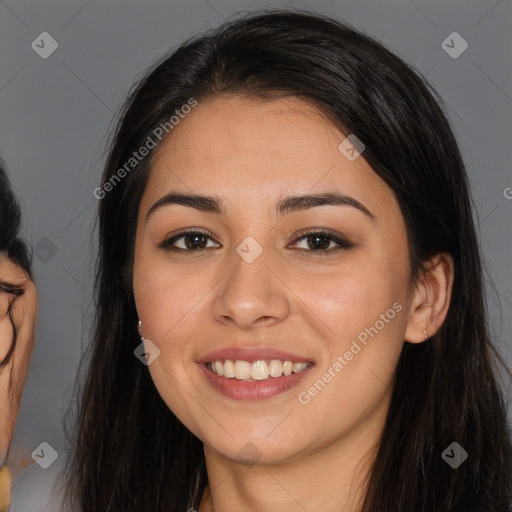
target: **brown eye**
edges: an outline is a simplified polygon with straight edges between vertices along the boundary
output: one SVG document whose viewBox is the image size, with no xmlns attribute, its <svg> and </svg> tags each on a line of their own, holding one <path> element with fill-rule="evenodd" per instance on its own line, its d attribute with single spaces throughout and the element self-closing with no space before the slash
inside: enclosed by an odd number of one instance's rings
<svg viewBox="0 0 512 512">
<path fill-rule="evenodd" d="M 305 247 L 300 247 L 298 250 L 320 254 L 332 253 L 341 249 L 348 249 L 354 247 L 355 245 L 340 237 L 326 231 L 312 231 L 303 234 L 303 235 L 295 240 L 294 245 L 295 245 L 299 242 L 305 242 Z"/>
<path fill-rule="evenodd" d="M 168 250 L 196 251 L 208 248 L 208 239 L 212 240 L 209 235 L 201 231 L 184 231 L 162 242 L 159 246 L 160 248 Z"/>
</svg>

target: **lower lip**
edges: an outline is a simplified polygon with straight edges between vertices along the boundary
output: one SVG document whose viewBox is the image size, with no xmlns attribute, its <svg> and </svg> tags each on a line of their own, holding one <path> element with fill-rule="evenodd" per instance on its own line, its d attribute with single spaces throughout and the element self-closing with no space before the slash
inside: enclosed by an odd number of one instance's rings
<svg viewBox="0 0 512 512">
<path fill-rule="evenodd" d="M 256 400 L 269 398 L 285 392 L 297 385 L 306 375 L 314 365 L 310 365 L 298 373 L 292 373 L 287 376 L 283 375 L 279 377 L 270 377 L 265 380 L 249 382 L 220 376 L 207 368 L 206 363 L 199 363 L 199 366 L 212 386 L 218 391 L 231 398 L 239 400 Z"/>
</svg>

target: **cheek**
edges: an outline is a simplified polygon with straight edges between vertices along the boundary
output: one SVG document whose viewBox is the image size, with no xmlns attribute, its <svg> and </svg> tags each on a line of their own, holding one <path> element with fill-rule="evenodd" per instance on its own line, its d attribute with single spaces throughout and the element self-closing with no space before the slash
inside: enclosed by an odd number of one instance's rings
<svg viewBox="0 0 512 512">
<path fill-rule="evenodd" d="M 404 293 L 404 285 L 400 277 L 391 270 L 387 271 L 384 267 L 378 268 L 374 265 L 362 265 L 343 269 L 321 276 L 316 276 L 312 279 L 305 279 L 299 275 L 294 278 L 294 282 L 291 286 L 305 307 L 303 313 L 317 318 L 317 323 L 324 323 L 323 331 L 331 340 L 339 339 L 340 344 L 356 335 L 366 327 L 374 324 L 394 303 L 403 301 Z"/>
<path fill-rule="evenodd" d="M 135 259 L 133 282 L 135 302 L 138 315 L 142 323 L 143 337 L 150 340 L 161 350 L 158 359 L 148 367 L 153 381 L 159 393 L 170 409 L 189 426 L 193 424 L 194 413 L 190 409 L 190 404 L 187 398 L 191 395 L 196 396 L 194 390 L 192 354 L 193 343 L 192 338 L 197 335 L 197 326 L 202 324 L 197 317 L 201 302 L 199 297 L 205 293 L 205 287 L 200 282 L 198 277 L 185 278 L 175 271 L 171 272 L 168 265 L 160 265 L 155 258 L 145 258 L 142 252 Z"/>
<path fill-rule="evenodd" d="M 374 266 L 372 272 L 368 269 L 343 273 L 315 282 L 319 285 L 313 288 L 304 284 L 296 294 L 304 299 L 305 306 L 300 314 L 314 324 L 321 335 L 324 347 L 317 380 L 300 389 L 299 403 L 304 405 L 303 412 L 311 418 L 311 436 L 315 436 L 315 418 L 323 417 L 323 435 L 337 436 L 363 421 L 382 407 L 391 388 L 393 373 L 403 345 L 402 318 L 404 307 L 403 283 L 397 286 L 398 278 Z M 332 415 L 334 404 L 339 414 Z"/>
<path fill-rule="evenodd" d="M 159 271 L 154 266 L 141 273 L 139 277 L 134 273 L 134 292 L 137 311 L 142 322 L 145 336 L 159 340 L 167 338 L 170 334 L 170 330 L 187 315 L 194 314 L 194 304 L 198 301 L 201 289 L 204 294 L 204 286 L 202 287 L 197 278 L 187 279 L 165 270 Z"/>
<path fill-rule="evenodd" d="M 134 267 L 134 294 L 137 312 L 142 324 L 143 336 L 152 340 L 160 349 L 166 360 L 176 366 L 177 360 L 185 363 L 192 358 L 192 352 L 194 348 L 193 338 L 199 336 L 209 310 L 205 309 L 211 299 L 211 294 L 216 281 L 210 273 L 191 271 L 184 272 L 169 263 L 166 259 L 146 254 L 142 251 L 136 255 Z"/>
<path fill-rule="evenodd" d="M 350 408 L 350 404 L 366 404 L 370 407 L 377 403 L 390 382 L 403 345 L 405 327 L 403 320 L 406 308 L 408 268 L 405 255 L 397 252 L 383 257 L 378 256 L 358 259 L 357 263 L 339 269 L 335 272 L 306 281 L 297 277 L 293 289 L 304 304 L 300 313 L 310 324 L 314 324 L 324 343 L 325 351 L 321 361 L 322 370 L 336 375 L 322 399 L 318 401 L 317 407 L 327 406 L 333 400 Z M 338 360 L 338 366 L 332 368 Z"/>
</svg>

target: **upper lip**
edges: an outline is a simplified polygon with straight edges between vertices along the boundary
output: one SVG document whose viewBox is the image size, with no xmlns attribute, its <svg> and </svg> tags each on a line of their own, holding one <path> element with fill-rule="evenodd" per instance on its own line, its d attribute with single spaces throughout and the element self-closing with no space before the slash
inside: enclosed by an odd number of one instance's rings
<svg viewBox="0 0 512 512">
<path fill-rule="evenodd" d="M 222 360 L 240 360 L 250 362 L 261 360 L 271 360 L 273 359 L 285 361 L 300 362 L 313 362 L 310 358 L 304 357 L 270 347 L 263 347 L 229 347 L 215 350 L 208 353 L 204 356 L 198 359 L 198 363 L 212 362 Z"/>
</svg>

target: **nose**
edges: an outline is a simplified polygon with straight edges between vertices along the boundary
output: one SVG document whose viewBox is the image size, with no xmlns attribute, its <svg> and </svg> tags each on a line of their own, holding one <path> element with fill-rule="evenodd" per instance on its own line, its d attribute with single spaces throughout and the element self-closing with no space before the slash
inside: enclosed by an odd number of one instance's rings
<svg viewBox="0 0 512 512">
<path fill-rule="evenodd" d="M 216 289 L 211 308 L 214 319 L 219 322 L 246 330 L 261 326 L 269 326 L 284 320 L 290 313 L 290 298 L 291 294 L 287 286 L 279 277 L 278 269 L 273 265 L 268 254 L 264 251 L 256 260 L 249 263 L 234 253 L 232 260 L 232 268 Z"/>
</svg>

